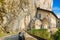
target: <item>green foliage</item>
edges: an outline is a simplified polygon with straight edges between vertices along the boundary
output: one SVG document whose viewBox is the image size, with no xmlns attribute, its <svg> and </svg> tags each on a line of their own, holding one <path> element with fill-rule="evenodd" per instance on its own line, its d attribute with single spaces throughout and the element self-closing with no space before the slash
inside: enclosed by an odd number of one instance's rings
<svg viewBox="0 0 60 40">
<path fill-rule="evenodd" d="M 37 36 L 50 40 L 52 40 L 52 38 L 50 38 L 50 33 L 46 31 L 48 30 L 46 29 L 32 29 L 34 30 L 30 30 L 29 33 L 30 33 Z"/>
<path fill-rule="evenodd" d="M 58 28 L 58 30 L 54 35 L 54 39 L 56 40 L 60 40 L 60 28 Z"/>
</svg>

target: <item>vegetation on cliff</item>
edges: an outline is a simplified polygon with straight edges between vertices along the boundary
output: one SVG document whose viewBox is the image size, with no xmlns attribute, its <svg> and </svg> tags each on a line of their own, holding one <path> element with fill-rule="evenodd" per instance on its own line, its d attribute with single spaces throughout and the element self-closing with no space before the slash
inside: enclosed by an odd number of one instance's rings
<svg viewBox="0 0 60 40">
<path fill-rule="evenodd" d="M 27 32 L 33 35 L 35 35 L 42 38 L 49 40 L 54 40 L 51 38 L 51 34 L 46 30 L 48 29 L 34 29 Z"/>
<path fill-rule="evenodd" d="M 58 30 L 54 35 L 54 39 L 56 40 L 60 40 L 60 28 L 58 28 Z"/>
</svg>

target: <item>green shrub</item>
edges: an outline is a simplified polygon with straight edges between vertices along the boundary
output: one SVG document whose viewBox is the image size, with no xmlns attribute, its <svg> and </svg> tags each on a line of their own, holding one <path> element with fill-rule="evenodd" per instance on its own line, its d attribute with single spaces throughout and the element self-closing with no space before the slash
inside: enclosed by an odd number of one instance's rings
<svg viewBox="0 0 60 40">
<path fill-rule="evenodd" d="M 60 28 L 58 28 L 58 30 L 54 35 L 54 39 L 56 40 L 60 40 Z"/>
<path fill-rule="evenodd" d="M 27 32 L 29 32 L 29 33 L 37 36 L 43 38 L 50 40 L 52 40 L 52 38 L 50 38 L 50 33 L 46 30 L 48 29 L 33 29 Z"/>
</svg>

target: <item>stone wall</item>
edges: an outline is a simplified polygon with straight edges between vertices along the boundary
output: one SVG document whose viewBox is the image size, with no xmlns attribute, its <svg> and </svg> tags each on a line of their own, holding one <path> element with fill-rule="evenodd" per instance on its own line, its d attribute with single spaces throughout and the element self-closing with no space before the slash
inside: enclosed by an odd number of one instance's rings
<svg viewBox="0 0 60 40">
<path fill-rule="evenodd" d="M 49 32 L 54 32 L 52 31 L 56 32 L 57 31 L 56 27 L 57 19 L 52 12 L 44 10 L 45 9 L 41 10 L 42 9 L 38 10 L 36 15 L 37 15 L 34 22 L 35 22 L 35 29 L 44 29 L 42 28 L 47 29 L 48 29 Z M 32 27 L 33 27 L 33 26 L 32 25 Z"/>
<path fill-rule="evenodd" d="M 57 28 L 59 28 L 60 26 L 60 19 L 59 17 L 57 24 Z"/>
<path fill-rule="evenodd" d="M 57 25 L 57 18 L 54 16 L 54 14 L 50 12 L 47 12 L 47 11 L 40 11 L 41 14 L 42 15 L 42 20 L 43 18 L 47 18 L 43 20 L 44 28 L 47 28 L 48 30 L 56 32 L 58 30 L 56 29 L 56 25 Z M 47 25 L 45 26 L 45 25 Z M 46 21 L 45 20 L 46 20 Z M 44 22 L 45 21 L 45 22 Z M 45 24 L 44 23 L 45 23 Z M 47 26 L 47 27 L 46 26 Z"/>
</svg>

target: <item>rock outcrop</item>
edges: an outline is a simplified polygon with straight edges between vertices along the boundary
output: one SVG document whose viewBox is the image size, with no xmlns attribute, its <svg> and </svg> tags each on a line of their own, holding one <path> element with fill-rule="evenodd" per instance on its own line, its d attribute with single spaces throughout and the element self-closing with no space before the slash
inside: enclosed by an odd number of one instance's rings
<svg viewBox="0 0 60 40">
<path fill-rule="evenodd" d="M 44 9 L 52 11 L 50 10 L 52 10 L 53 0 L 36 0 L 36 6 L 41 8 Z"/>
<path fill-rule="evenodd" d="M 2 7 L 3 5 L 4 15 L 2 18 L 3 18 L 3 22 L 1 26 L 1 27 L 6 28 L 2 30 L 5 30 L 7 32 L 17 32 L 22 30 L 26 30 L 30 21 L 31 21 L 34 16 L 35 16 L 37 7 L 44 8 L 42 9 L 52 10 L 52 3 L 50 3 L 54 1 L 50 0 L 4 0 L 3 3 Z"/>
</svg>

